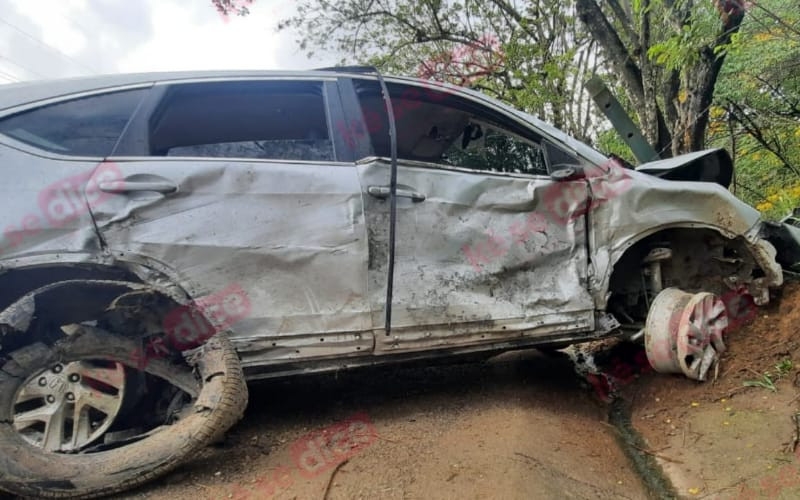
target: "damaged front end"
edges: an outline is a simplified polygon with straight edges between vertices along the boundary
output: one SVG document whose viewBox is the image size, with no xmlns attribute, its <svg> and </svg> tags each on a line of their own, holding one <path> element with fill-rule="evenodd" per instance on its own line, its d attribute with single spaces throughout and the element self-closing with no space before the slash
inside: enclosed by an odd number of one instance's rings
<svg viewBox="0 0 800 500">
<path fill-rule="evenodd" d="M 681 373 L 695 380 L 705 380 L 726 347 L 722 336 L 754 315 L 755 307 L 767 304 L 770 299 L 769 290 L 783 284 L 784 268 L 791 270 L 800 260 L 800 230 L 788 225 L 762 221 L 759 212 L 736 198 L 725 188 L 730 180 L 730 159 L 723 150 L 711 150 L 643 165 L 628 174 L 633 180 L 625 195 L 601 205 L 592 215 L 597 229 L 593 262 L 601 271 L 596 273 L 595 300 L 618 318 L 630 338 L 644 340 L 650 365 L 659 372 Z"/>
<path fill-rule="evenodd" d="M 775 259 L 782 268 L 791 272 L 800 272 L 800 228 L 796 226 L 799 224 L 793 217 L 789 217 L 780 222 L 764 221 L 760 226 L 759 234 L 760 238 L 769 241 L 776 250 L 776 255 Z"/>
</svg>

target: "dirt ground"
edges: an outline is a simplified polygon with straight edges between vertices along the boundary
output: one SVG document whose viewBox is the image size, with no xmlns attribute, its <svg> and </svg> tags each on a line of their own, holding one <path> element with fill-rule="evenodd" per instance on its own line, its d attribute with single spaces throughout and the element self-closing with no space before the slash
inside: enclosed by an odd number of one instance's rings
<svg viewBox="0 0 800 500">
<path fill-rule="evenodd" d="M 633 424 L 659 456 L 658 461 L 679 493 L 688 497 L 729 498 L 800 498 L 800 419 L 800 283 L 788 283 L 768 307 L 760 309 L 751 323 L 729 334 L 725 341 L 729 349 L 723 354 L 717 380 L 698 384 L 679 376 L 649 374 L 622 389 L 623 396 L 633 402 Z M 774 383 L 776 391 L 763 387 L 746 387 L 745 381 L 764 381 L 765 371 L 773 381 L 779 372 L 776 365 L 792 361 L 792 367 Z"/>
<path fill-rule="evenodd" d="M 251 386 L 251 403 L 245 417 L 219 446 L 210 448 L 163 479 L 128 493 L 123 498 L 179 499 L 264 498 L 310 499 L 381 498 L 395 499 L 484 498 L 653 498 L 619 445 L 615 429 L 607 423 L 609 406 L 598 398 L 596 388 L 577 377 L 569 358 L 530 351 L 504 354 L 489 361 L 446 366 L 368 369 L 348 373 Z M 727 348 L 715 380 L 700 384 L 677 375 L 641 373 L 619 387 L 618 395 L 631 403 L 633 427 L 646 439 L 640 453 L 655 458 L 681 498 L 800 498 L 800 452 L 795 452 L 800 430 L 794 416 L 800 412 L 798 366 L 794 366 L 775 382 L 776 392 L 763 387 L 744 387 L 746 380 L 762 380 L 765 371 L 775 380 L 776 364 L 788 360 L 800 365 L 800 284 L 791 283 L 749 324 L 726 336 Z M 374 427 L 374 436 L 344 455 L 324 454 L 326 465 L 312 475 L 302 468 L 292 450 L 305 448 L 344 427 L 335 425 L 355 417 Z M 625 348 L 616 357 L 634 366 L 637 349 Z"/>
<path fill-rule="evenodd" d="M 487 362 L 449 366 L 362 370 L 341 375 L 252 386 L 251 403 L 244 420 L 233 429 L 223 446 L 211 448 L 164 479 L 127 494 L 124 498 L 180 499 L 261 498 L 324 499 L 334 468 L 330 468 L 313 477 L 305 478 L 291 456 L 292 444 L 309 432 L 322 429 L 360 413 L 366 415 L 375 427 L 378 438 L 349 458 L 336 472 L 326 497 L 331 498 L 386 498 L 390 499 L 437 498 L 646 498 L 646 493 L 614 439 L 612 429 L 599 423 L 606 420 L 606 408 L 578 383 L 567 357 L 552 358 L 532 351 L 504 355 Z"/>
</svg>

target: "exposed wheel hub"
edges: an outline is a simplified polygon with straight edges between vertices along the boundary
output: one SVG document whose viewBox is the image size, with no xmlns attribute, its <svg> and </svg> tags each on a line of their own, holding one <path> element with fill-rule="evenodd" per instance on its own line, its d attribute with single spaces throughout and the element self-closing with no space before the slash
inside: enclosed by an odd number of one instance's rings
<svg viewBox="0 0 800 500">
<path fill-rule="evenodd" d="M 726 349 L 722 337 L 728 325 L 728 320 L 725 305 L 717 295 L 705 292 L 694 294 L 687 293 L 675 288 L 667 288 L 658 294 L 652 304 L 646 320 L 645 335 L 645 346 L 649 362 L 656 371 L 664 373 L 682 373 L 692 379 L 704 381 L 708 371 L 718 360 L 718 355 Z"/>
<path fill-rule="evenodd" d="M 124 398 L 125 374 L 123 365 L 116 362 L 88 361 L 79 361 L 63 364 L 56 364 L 28 378 L 15 397 L 13 426 L 27 442 L 50 451 L 59 452 L 76 451 L 100 438 L 113 423 L 119 412 Z"/>
</svg>

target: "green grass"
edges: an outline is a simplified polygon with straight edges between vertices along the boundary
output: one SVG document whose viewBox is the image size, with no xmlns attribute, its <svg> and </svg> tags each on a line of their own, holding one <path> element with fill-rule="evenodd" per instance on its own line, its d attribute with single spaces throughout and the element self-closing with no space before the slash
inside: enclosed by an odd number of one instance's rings
<svg viewBox="0 0 800 500">
<path fill-rule="evenodd" d="M 743 385 L 749 387 L 760 387 L 769 390 L 773 392 L 777 392 L 776 382 L 792 371 L 793 367 L 793 362 L 789 359 L 785 359 L 774 366 L 776 371 L 774 375 L 767 371 L 762 374 L 755 372 L 760 378 L 753 380 L 747 380 L 743 382 Z"/>
</svg>

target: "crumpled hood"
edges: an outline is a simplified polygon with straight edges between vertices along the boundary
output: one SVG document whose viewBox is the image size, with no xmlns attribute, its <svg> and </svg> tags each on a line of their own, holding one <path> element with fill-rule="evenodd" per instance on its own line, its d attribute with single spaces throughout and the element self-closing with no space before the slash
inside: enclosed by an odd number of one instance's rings
<svg viewBox="0 0 800 500">
<path fill-rule="evenodd" d="M 725 149 L 718 148 L 695 152 L 672 158 L 645 163 L 637 167 L 636 171 L 671 180 L 691 181 L 714 182 L 726 188 L 730 185 L 733 175 L 733 162 Z"/>
<path fill-rule="evenodd" d="M 654 232 L 664 226 L 696 223 L 720 229 L 732 236 L 743 235 L 760 220 L 760 212 L 737 198 L 723 186 L 713 182 L 668 180 L 637 171 L 626 170 L 627 174 L 631 179 L 624 191 L 598 205 L 591 215 L 598 226 L 598 243 L 616 248 L 624 246 L 632 236 L 646 232 Z"/>
<path fill-rule="evenodd" d="M 621 189 L 614 190 L 615 196 L 601 201 L 589 214 L 593 228 L 592 259 L 595 269 L 594 276 L 601 281 L 594 284 L 594 290 L 603 290 L 607 288 L 610 269 L 628 248 L 644 237 L 664 229 L 676 227 L 693 228 L 712 228 L 730 238 L 742 236 L 752 245 L 769 244 L 757 236 L 761 213 L 737 198 L 723 186 L 712 182 L 684 181 L 668 180 L 637 171 L 624 170 L 629 178 Z"/>
</svg>

